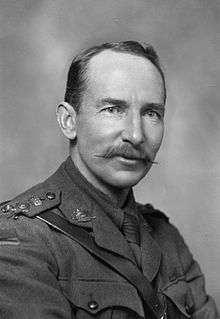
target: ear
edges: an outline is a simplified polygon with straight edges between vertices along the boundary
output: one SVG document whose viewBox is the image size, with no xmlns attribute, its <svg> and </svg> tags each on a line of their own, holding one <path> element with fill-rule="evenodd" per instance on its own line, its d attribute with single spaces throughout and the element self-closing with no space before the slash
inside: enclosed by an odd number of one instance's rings
<svg viewBox="0 0 220 319">
<path fill-rule="evenodd" d="M 56 112 L 57 120 L 61 129 L 63 133 L 68 139 L 73 140 L 76 138 L 76 112 L 72 106 L 69 103 L 65 102 L 61 102 L 57 107 Z"/>
</svg>

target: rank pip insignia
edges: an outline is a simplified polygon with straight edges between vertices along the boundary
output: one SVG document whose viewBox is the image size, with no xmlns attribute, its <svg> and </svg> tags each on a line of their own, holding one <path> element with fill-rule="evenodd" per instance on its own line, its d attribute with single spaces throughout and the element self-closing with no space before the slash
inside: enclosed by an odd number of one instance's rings
<svg viewBox="0 0 220 319">
<path fill-rule="evenodd" d="M 33 197 L 30 199 L 34 206 L 41 206 L 42 204 L 42 200 L 38 197 Z"/>
<path fill-rule="evenodd" d="M 86 222 L 90 221 L 95 218 L 97 217 L 95 216 L 90 216 L 83 212 L 82 212 L 78 209 L 75 210 L 77 211 L 73 211 L 72 216 L 72 220 L 79 222 Z"/>
</svg>

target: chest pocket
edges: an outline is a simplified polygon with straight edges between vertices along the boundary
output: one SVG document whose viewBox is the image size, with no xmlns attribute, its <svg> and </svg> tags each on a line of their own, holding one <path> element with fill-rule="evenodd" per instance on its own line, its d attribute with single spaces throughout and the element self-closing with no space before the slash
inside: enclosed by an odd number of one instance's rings
<svg viewBox="0 0 220 319">
<path fill-rule="evenodd" d="M 144 312 L 141 300 L 137 293 L 136 289 L 132 286 L 125 282 L 95 281 L 97 280 L 78 280 L 70 284 L 66 281 L 62 281 L 63 293 L 70 302 L 74 309 L 76 319 L 87 319 L 91 318 L 110 319 L 133 319 L 144 318 Z"/>
<path fill-rule="evenodd" d="M 191 318 L 191 314 L 193 310 L 193 301 L 192 297 L 191 292 L 188 287 L 186 282 L 184 279 L 180 278 L 169 284 L 166 288 L 162 289 L 162 293 L 165 297 L 167 302 L 167 310 L 168 318 L 182 319 L 187 318 Z"/>
</svg>

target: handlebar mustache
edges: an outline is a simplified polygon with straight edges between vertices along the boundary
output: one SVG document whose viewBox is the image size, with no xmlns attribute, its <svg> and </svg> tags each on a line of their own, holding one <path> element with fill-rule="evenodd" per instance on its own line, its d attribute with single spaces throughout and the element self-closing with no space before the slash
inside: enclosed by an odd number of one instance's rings
<svg viewBox="0 0 220 319">
<path fill-rule="evenodd" d="M 108 149 L 105 153 L 97 157 L 102 157 L 107 159 L 119 156 L 123 157 L 128 159 L 141 160 L 148 163 L 154 164 L 158 164 L 158 163 L 152 160 L 150 156 L 141 150 L 134 149 L 132 146 L 125 144 L 126 145 L 117 146 L 113 148 Z"/>
</svg>

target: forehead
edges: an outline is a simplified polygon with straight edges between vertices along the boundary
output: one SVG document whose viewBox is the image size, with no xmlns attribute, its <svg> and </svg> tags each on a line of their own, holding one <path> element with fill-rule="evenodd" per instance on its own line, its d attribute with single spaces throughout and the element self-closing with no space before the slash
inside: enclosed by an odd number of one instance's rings
<svg viewBox="0 0 220 319">
<path fill-rule="evenodd" d="M 88 88 L 90 90 L 95 90 L 97 94 L 104 92 L 106 94 L 115 95 L 117 98 L 117 94 L 122 95 L 124 91 L 126 95 L 130 92 L 137 92 L 139 96 L 143 93 L 144 95 L 150 93 L 153 95 L 164 97 L 164 86 L 161 74 L 151 61 L 143 57 L 130 54 L 129 53 L 115 52 L 111 50 L 107 50 L 98 54 L 91 59 L 89 63 L 87 72 Z"/>
</svg>

